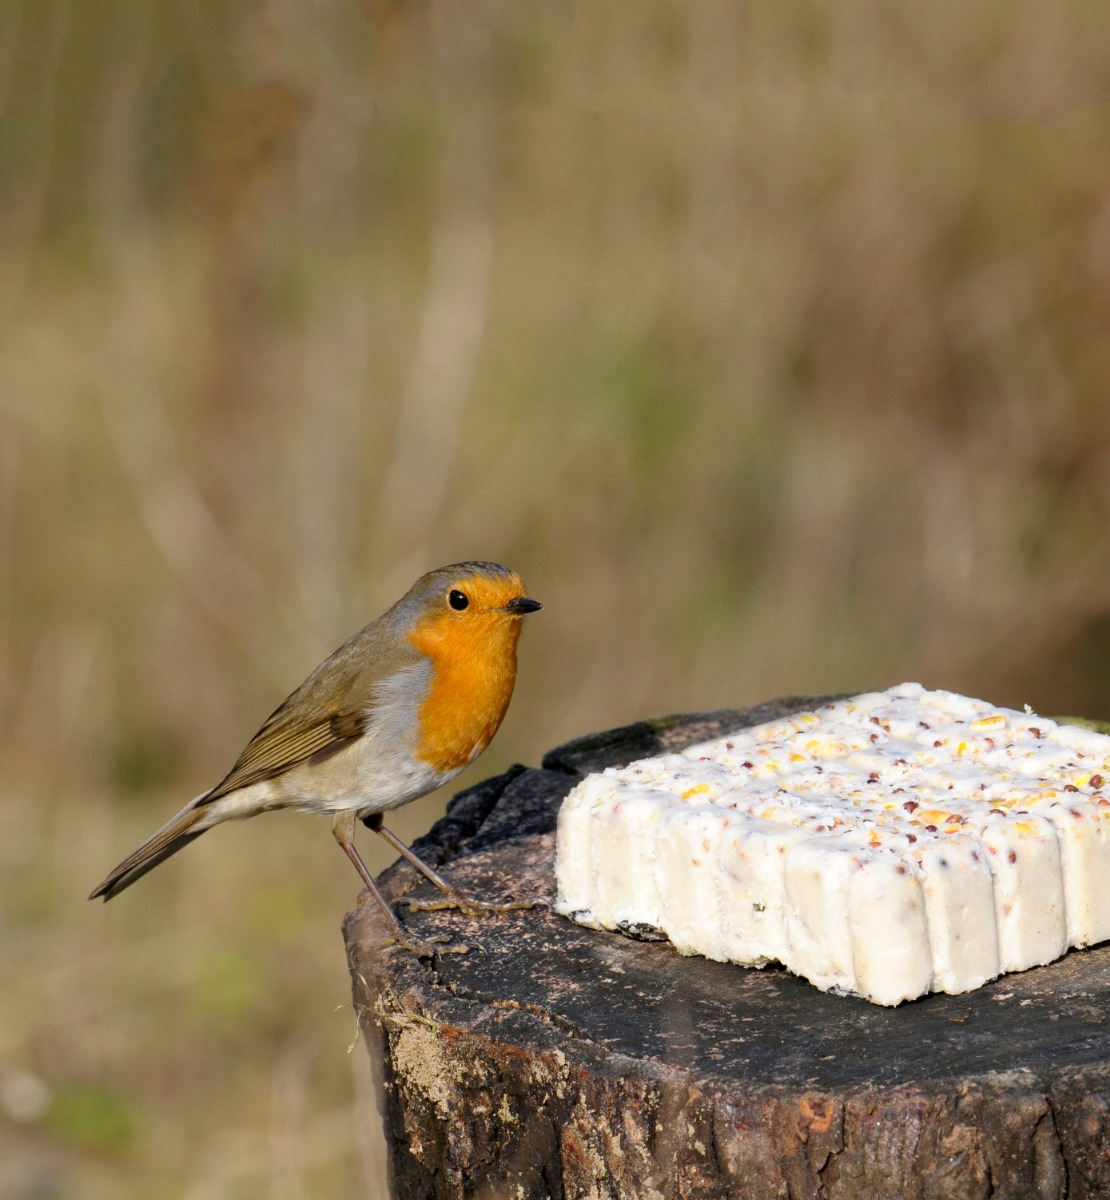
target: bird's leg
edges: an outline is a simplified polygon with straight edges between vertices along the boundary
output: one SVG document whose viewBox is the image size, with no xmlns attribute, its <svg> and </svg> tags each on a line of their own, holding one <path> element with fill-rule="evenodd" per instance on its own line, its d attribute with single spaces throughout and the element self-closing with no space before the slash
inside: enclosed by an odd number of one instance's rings
<svg viewBox="0 0 1110 1200">
<path fill-rule="evenodd" d="M 403 842 L 383 826 L 381 813 L 377 813 L 363 818 L 363 823 L 379 835 L 443 893 L 443 899 L 430 901 L 418 900 L 404 897 L 400 900 L 412 911 L 435 911 L 449 909 L 457 909 L 469 916 L 501 913 L 529 909 L 540 903 L 538 898 L 515 902 L 493 903 L 463 895 L 433 869 L 425 863 Z"/>
<path fill-rule="evenodd" d="M 354 838 L 355 812 L 348 810 L 335 815 L 332 825 L 333 836 L 357 870 L 370 895 L 374 898 L 388 919 L 392 929 L 391 941 L 395 941 L 420 957 L 431 958 L 438 954 L 467 952 L 468 947 L 461 944 L 445 946 L 438 943 L 450 940 L 446 937 L 434 938 L 429 943 L 413 938 L 405 930 L 398 920 L 392 909 L 379 890 L 355 845 Z"/>
</svg>

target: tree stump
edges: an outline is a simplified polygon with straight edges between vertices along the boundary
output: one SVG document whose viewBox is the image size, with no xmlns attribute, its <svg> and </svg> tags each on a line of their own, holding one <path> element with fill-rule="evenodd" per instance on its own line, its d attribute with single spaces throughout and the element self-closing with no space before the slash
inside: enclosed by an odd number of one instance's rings
<svg viewBox="0 0 1110 1200">
<path fill-rule="evenodd" d="M 403 915 L 420 938 L 447 932 L 470 952 L 421 961 L 397 946 L 382 947 L 386 926 L 365 894 L 344 925 L 360 1025 L 382 1085 L 392 1187 L 398 1200 L 465 1197 L 562 1198 L 805 1200 L 1110 1198 L 1110 946 L 1071 953 L 1049 966 L 1007 976 L 965 996 L 930 995 L 892 1010 L 827 994 L 775 966 L 757 970 L 678 955 L 667 942 L 642 942 L 579 927 L 545 907 L 475 920 L 450 911 Z M 516 767 L 459 795 L 417 850 L 465 890 L 492 899 L 554 897 L 554 826 L 560 801 L 583 773 L 680 747 L 823 702 L 809 698 L 637 725 L 573 742 L 546 755 L 542 769 Z M 409 865 L 399 862 L 381 877 L 387 895 L 431 892 Z"/>
</svg>

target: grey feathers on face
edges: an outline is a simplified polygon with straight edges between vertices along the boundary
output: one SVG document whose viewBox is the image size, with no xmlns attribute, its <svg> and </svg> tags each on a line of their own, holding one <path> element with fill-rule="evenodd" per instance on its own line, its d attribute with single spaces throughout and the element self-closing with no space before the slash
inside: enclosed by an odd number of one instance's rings
<svg viewBox="0 0 1110 1200">
<path fill-rule="evenodd" d="M 498 577 L 507 579 L 513 577 L 514 572 L 500 564 L 481 561 L 468 561 L 450 565 L 427 573 L 413 586 L 408 595 L 419 594 L 423 595 L 429 591 L 445 588 L 450 584 L 473 576 Z"/>
<path fill-rule="evenodd" d="M 407 616 L 414 608 L 418 608 L 430 596 L 446 595 L 450 589 L 476 576 L 491 578 L 512 579 L 515 573 L 500 564 L 481 561 L 465 561 L 433 570 L 420 578 L 391 611 Z"/>
</svg>

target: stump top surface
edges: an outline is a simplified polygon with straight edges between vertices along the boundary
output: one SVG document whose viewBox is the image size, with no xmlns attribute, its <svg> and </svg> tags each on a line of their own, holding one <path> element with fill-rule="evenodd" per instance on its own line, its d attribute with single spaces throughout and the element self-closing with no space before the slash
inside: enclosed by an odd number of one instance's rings
<svg viewBox="0 0 1110 1200">
<path fill-rule="evenodd" d="M 430 1018 L 533 1050 L 571 1046 L 622 1069 L 676 1069 L 696 1079 L 750 1092 L 819 1089 L 829 1093 L 1011 1076 L 1045 1082 L 1110 1074 L 1110 946 L 1074 952 L 1046 967 L 1001 977 L 976 991 L 956 996 L 932 994 L 890 1010 L 855 998 L 828 995 L 779 967 L 755 969 L 679 955 L 668 942 L 636 942 L 617 934 L 583 929 L 545 907 L 477 920 L 449 911 L 404 916 L 421 938 L 447 933 L 469 945 L 470 953 L 421 962 L 400 948 L 378 949 L 382 928 L 372 907 L 364 903 L 348 922 L 347 937 L 353 965 Z M 554 900 L 554 820 L 564 794 L 589 770 L 672 749 L 819 703 L 809 699 L 641 725 L 573 743 L 546 756 L 544 770 L 517 769 L 462 794 L 418 848 L 464 890 L 491 899 L 538 895 Z M 397 865 L 383 879 L 393 895 L 424 891 L 408 866 Z"/>
</svg>

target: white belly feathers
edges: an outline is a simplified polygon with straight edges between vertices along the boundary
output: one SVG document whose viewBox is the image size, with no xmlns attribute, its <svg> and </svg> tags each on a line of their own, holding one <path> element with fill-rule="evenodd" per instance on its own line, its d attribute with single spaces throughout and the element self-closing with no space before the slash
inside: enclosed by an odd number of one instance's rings
<svg viewBox="0 0 1110 1200">
<path fill-rule="evenodd" d="M 391 676 L 380 685 L 368 714 L 369 720 L 365 734 L 347 747 L 316 762 L 305 762 L 276 777 L 244 788 L 211 803 L 212 819 L 204 822 L 204 827 L 224 819 L 250 816 L 280 807 L 328 815 L 354 808 L 361 817 L 395 808 L 434 790 L 458 774 L 459 770 L 439 771 L 415 757 L 417 734 L 413 714 L 418 712 L 432 673 L 430 664 L 424 661 Z"/>
</svg>

